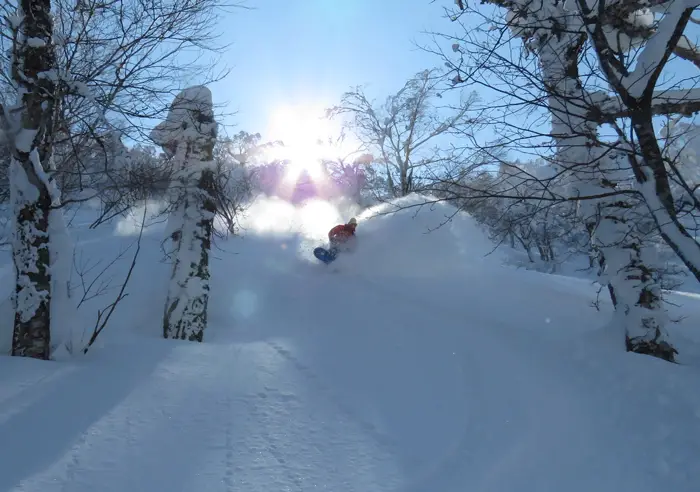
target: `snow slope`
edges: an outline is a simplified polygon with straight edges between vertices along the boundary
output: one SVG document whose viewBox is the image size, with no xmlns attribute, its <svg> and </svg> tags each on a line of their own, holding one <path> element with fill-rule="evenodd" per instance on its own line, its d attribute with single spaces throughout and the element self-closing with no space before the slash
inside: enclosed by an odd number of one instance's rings
<svg viewBox="0 0 700 492">
<path fill-rule="evenodd" d="M 681 366 L 622 352 L 615 335 L 604 329 L 611 308 L 605 303 L 600 314 L 586 304 L 595 297 L 595 289 L 584 281 L 505 268 L 490 244 L 469 217 L 461 216 L 426 235 L 454 212 L 445 205 L 418 207 L 420 199 L 413 196 L 400 204 L 416 206 L 394 214 L 390 205 L 359 214 L 358 249 L 329 268 L 314 262 L 310 252 L 334 223 L 358 212 L 347 205 L 314 202 L 299 210 L 274 199 L 257 202 L 244 222 L 245 236 L 225 241 L 214 254 L 209 328 L 203 344 L 159 340 L 168 267 L 159 261 L 162 226 L 149 227 L 131 292 L 98 347 L 85 356 L 49 363 L 0 357 L 0 491 L 312 491 L 587 491 L 695 491 L 700 480 L 700 358 L 698 353 L 700 305 L 696 296 L 676 294 L 674 314 L 688 317 L 672 330 L 682 354 Z M 89 231 L 75 225 L 85 257 L 105 257 L 129 244 L 137 232 L 132 220 Z M 128 267 L 128 257 L 113 267 L 116 278 Z M 86 307 L 85 325 L 103 298 Z M 7 339 L 8 316 L 0 329 Z"/>
</svg>

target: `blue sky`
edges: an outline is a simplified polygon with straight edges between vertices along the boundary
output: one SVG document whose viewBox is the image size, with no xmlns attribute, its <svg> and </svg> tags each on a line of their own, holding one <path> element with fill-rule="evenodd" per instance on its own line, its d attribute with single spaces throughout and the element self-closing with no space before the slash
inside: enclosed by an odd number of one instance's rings
<svg viewBox="0 0 700 492">
<path fill-rule="evenodd" d="M 226 124 L 236 123 L 234 131 L 243 130 L 265 134 L 272 114 L 279 108 L 288 105 L 329 106 L 338 102 L 342 93 L 353 85 L 368 84 L 367 90 L 370 95 L 382 98 L 401 87 L 405 80 L 418 71 L 443 64 L 438 57 L 417 49 L 411 41 L 428 40 L 420 31 L 450 32 L 453 26 L 444 16 L 444 8 L 453 6 L 452 0 L 371 0 L 247 0 L 246 5 L 256 10 L 237 9 L 221 18 L 219 27 L 224 33 L 223 42 L 234 44 L 226 52 L 222 62 L 234 68 L 226 80 L 210 85 L 217 105 L 228 101 L 227 111 L 239 111 Z"/>
<path fill-rule="evenodd" d="M 261 133 L 264 140 L 282 138 L 270 128 L 275 112 L 286 106 L 327 107 L 338 102 L 342 93 L 354 85 L 366 85 L 367 95 L 382 99 L 400 88 L 405 81 L 418 71 L 442 65 L 443 61 L 437 56 L 418 49 L 412 41 L 430 43 L 430 38 L 423 31 L 450 33 L 460 29 L 444 17 L 444 8 L 454 8 L 454 0 L 317 0 L 245 0 L 245 4 L 253 10 L 235 9 L 221 17 L 218 28 L 223 34 L 222 42 L 232 44 L 224 54 L 222 62 L 233 70 L 225 80 L 210 85 L 216 104 L 227 104 L 225 112 L 239 112 L 223 121 L 226 134 L 242 130 Z M 677 61 L 672 63 L 667 72 L 681 78 L 695 75 L 694 67 L 687 62 Z M 484 99 L 494 98 L 485 88 L 477 88 Z M 296 133 L 305 131 L 304 121 L 299 123 Z M 548 123 L 545 117 L 542 131 L 547 132 Z M 494 136 L 488 130 L 480 138 Z M 695 36 L 697 29 L 691 28 L 690 32 Z"/>
</svg>

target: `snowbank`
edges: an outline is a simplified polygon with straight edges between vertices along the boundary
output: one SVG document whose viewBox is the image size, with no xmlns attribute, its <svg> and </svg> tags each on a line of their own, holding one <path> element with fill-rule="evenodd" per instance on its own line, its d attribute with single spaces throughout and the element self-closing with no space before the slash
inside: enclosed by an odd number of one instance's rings
<svg viewBox="0 0 700 492">
<path fill-rule="evenodd" d="M 348 200 L 329 201 L 312 199 L 299 206 L 276 197 L 261 197 L 248 206 L 240 221 L 243 235 L 272 238 L 287 241 L 296 240 L 296 259 L 323 267 L 313 256 L 313 248 L 328 243 L 327 233 L 334 226 L 345 222 L 354 216 L 358 219 L 356 250 L 339 257 L 335 264 L 351 272 L 379 275 L 422 277 L 453 273 L 457 270 L 472 270 L 481 266 L 502 264 L 502 256 L 471 216 L 444 202 L 437 202 L 430 196 L 412 195 L 360 211 L 360 206 Z"/>
<path fill-rule="evenodd" d="M 288 268 L 300 262 L 318 264 L 311 251 L 316 247 L 327 243 L 327 233 L 333 226 L 346 221 L 360 212 L 360 206 L 347 199 L 341 198 L 330 201 L 319 199 L 311 199 L 298 206 L 278 197 L 262 195 L 247 206 L 239 217 L 240 234 L 246 237 L 254 237 L 265 242 L 260 245 L 267 248 L 276 243 L 285 249 L 284 262 Z M 280 252 L 276 247 L 271 250 Z"/>
<path fill-rule="evenodd" d="M 359 213 L 360 207 L 349 200 L 341 198 L 333 201 L 329 201 L 318 199 L 311 199 L 298 206 L 279 197 L 262 195 L 249 204 L 241 214 L 239 224 L 243 234 L 255 234 L 261 236 L 289 237 L 295 235 L 300 235 L 305 238 L 321 241 L 327 238 L 326 234 L 330 228 L 339 223 L 344 222 L 354 215 Z"/>
<path fill-rule="evenodd" d="M 433 277 L 490 266 L 501 265 L 502 256 L 471 216 L 444 202 L 436 202 L 431 196 L 411 195 L 369 209 L 358 215 L 357 248 L 353 253 L 339 257 L 337 265 L 348 265 L 350 270 L 375 275 L 387 275 L 421 277 Z"/>
<path fill-rule="evenodd" d="M 611 306 L 598 313 L 588 305 L 596 290 L 586 281 L 503 267 L 490 242 L 468 215 L 456 213 L 448 204 L 424 205 L 425 197 L 412 196 L 359 213 L 352 204 L 314 201 L 298 208 L 272 197 L 255 201 L 244 216 L 245 238 L 234 237 L 212 250 L 212 293 L 205 344 L 160 340 L 169 264 L 162 262 L 161 233 L 144 236 L 140 259 L 125 298 L 109 327 L 89 354 L 57 365 L 0 356 L 0 456 L 0 490 L 55 491 L 215 490 L 223 485 L 244 490 L 343 490 L 420 492 L 462 490 L 691 492 L 697 490 L 700 393 L 698 361 L 686 358 L 689 348 L 680 344 L 682 365 L 624 352 L 622 346 L 603 337 Z M 75 219 L 76 265 L 90 271 L 88 282 L 120 252 L 134 244 L 134 235 L 119 235 L 114 223 L 87 230 L 92 217 L 85 211 Z M 355 215 L 359 217 L 358 250 L 339 259 L 337 275 L 311 258 L 311 245 L 324 242 L 328 228 Z M 683 304 L 683 329 L 696 334 L 700 311 L 697 294 L 675 299 Z M 91 329 L 96 311 L 113 299 L 115 288 L 83 305 L 78 329 Z M 118 285 L 129 266 L 131 249 L 107 274 Z M 144 209 L 130 213 L 128 221 L 137 225 Z M 26 435 L 50 436 L 39 444 Z M 0 323 L 1 342 L 10 338 Z M 1 320 L 11 323 L 9 310 Z"/>
</svg>

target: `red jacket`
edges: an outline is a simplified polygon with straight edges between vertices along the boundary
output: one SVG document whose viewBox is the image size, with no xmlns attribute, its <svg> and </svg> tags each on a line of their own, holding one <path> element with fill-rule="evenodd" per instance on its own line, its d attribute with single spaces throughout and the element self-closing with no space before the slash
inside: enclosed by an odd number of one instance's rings
<svg viewBox="0 0 700 492">
<path fill-rule="evenodd" d="M 331 244 L 337 244 L 344 243 L 354 235 L 355 231 L 355 226 L 348 224 L 342 224 L 334 227 L 329 231 L 328 236 Z"/>
</svg>

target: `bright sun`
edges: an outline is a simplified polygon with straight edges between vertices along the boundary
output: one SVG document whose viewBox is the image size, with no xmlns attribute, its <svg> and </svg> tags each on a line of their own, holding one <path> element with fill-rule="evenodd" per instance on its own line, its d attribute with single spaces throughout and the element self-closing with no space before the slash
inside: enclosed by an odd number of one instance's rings
<svg viewBox="0 0 700 492">
<path fill-rule="evenodd" d="M 281 107 L 273 113 L 267 133 L 270 140 L 281 140 L 285 147 L 277 149 L 276 157 L 289 160 L 290 164 L 289 174 L 291 179 L 296 179 L 302 172 L 306 171 L 312 179 L 321 177 L 321 159 L 332 157 L 331 147 L 327 144 L 329 137 L 337 137 L 341 131 L 338 124 L 325 118 L 323 106 L 309 106 L 297 105 Z"/>
</svg>

